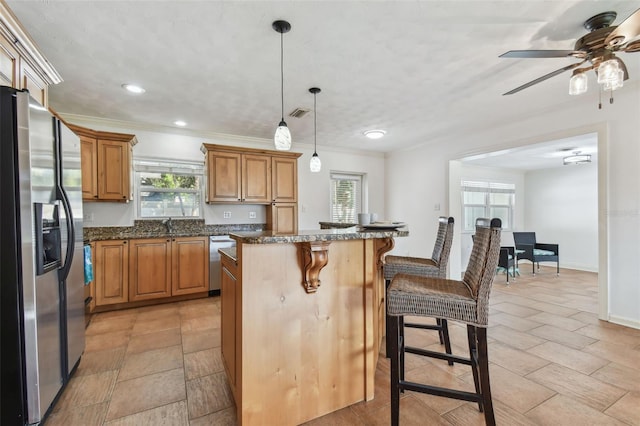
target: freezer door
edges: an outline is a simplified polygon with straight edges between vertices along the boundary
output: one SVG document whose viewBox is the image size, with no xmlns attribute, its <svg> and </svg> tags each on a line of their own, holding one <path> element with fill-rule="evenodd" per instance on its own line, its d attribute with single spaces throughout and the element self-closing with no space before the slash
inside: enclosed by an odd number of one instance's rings
<svg viewBox="0 0 640 426">
<path fill-rule="evenodd" d="M 60 289 L 57 269 L 43 275 L 35 276 L 35 245 L 33 239 L 35 218 L 34 213 L 34 202 L 49 203 L 55 202 L 55 162 L 53 118 L 49 112 L 36 105 L 30 106 L 28 92 L 19 92 L 16 97 L 16 107 L 20 205 L 21 263 L 22 273 L 24 339 L 25 385 L 27 391 L 28 423 L 39 423 L 62 386 L 63 379 L 61 354 L 60 305 L 59 301 Z"/>
<path fill-rule="evenodd" d="M 64 260 L 70 263 L 64 282 L 64 290 L 66 294 L 66 327 L 67 349 L 67 375 L 71 372 L 80 359 L 85 347 L 85 322 L 83 245 L 82 178 L 80 144 L 80 139 L 62 123 L 56 120 L 58 127 L 58 138 L 60 146 L 59 154 L 60 158 L 60 183 L 70 209 L 74 232 L 63 232 L 63 244 L 62 249 L 65 253 L 68 243 L 74 246 L 69 251 L 73 256 Z M 65 217 L 60 221 L 66 224 L 68 212 L 64 211 Z M 74 238 L 71 242 L 67 236 L 73 234 Z"/>
</svg>

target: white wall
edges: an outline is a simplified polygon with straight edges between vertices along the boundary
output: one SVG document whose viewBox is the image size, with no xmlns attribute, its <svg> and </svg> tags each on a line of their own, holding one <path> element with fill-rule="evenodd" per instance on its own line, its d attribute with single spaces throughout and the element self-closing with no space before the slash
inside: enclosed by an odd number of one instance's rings
<svg viewBox="0 0 640 426">
<path fill-rule="evenodd" d="M 537 241 L 543 243 L 559 243 L 561 267 L 598 272 L 598 196 L 597 187 L 598 177 L 596 164 L 591 163 L 529 172 L 525 176 L 525 226 L 519 230 L 536 232 Z M 528 266 L 520 266 L 529 270 Z"/>
<path fill-rule="evenodd" d="M 599 220 L 599 272 L 601 307 L 601 317 L 640 328 L 640 203 L 640 119 L 640 90 L 637 85 L 627 84 L 623 90 L 617 91 L 614 105 L 606 104 L 598 111 L 594 97 L 587 96 L 524 116 L 518 121 L 502 122 L 498 111 L 494 122 L 488 123 L 485 128 L 469 129 L 462 126 L 452 130 L 449 134 L 414 149 L 389 153 L 386 165 L 387 211 L 397 217 L 402 217 L 410 223 L 411 235 L 398 241 L 396 250 L 401 254 L 428 255 L 426 248 L 435 237 L 434 220 L 440 214 L 449 214 L 449 205 L 459 205 L 459 200 L 451 201 L 448 193 L 449 161 L 480 153 L 496 151 L 591 132 L 599 132 L 599 189 L 604 189 L 599 194 L 598 214 Z M 454 277 L 459 273 L 452 253 L 451 272 Z M 434 204 L 439 204 L 444 208 L 434 212 Z M 451 175 L 456 176 L 454 166 Z"/>
<path fill-rule="evenodd" d="M 294 141 L 292 151 L 304 154 L 298 159 L 299 229 L 319 229 L 318 221 L 329 221 L 330 184 L 329 176 L 330 170 L 364 173 L 369 190 L 368 207 L 369 212 L 378 212 L 380 217 L 384 218 L 384 175 L 385 163 L 383 154 L 369 153 L 360 153 L 353 151 L 331 151 L 319 148 L 319 154 L 323 165 L 321 173 L 311 173 L 308 166 L 313 150 L 312 145 Z M 170 128 L 154 129 L 131 123 L 126 123 L 73 116 L 63 116 L 69 122 L 97 130 L 135 134 L 139 142 L 133 148 L 133 158 L 152 158 L 204 162 L 204 156 L 200 150 L 202 143 L 208 143 L 266 149 L 273 149 L 272 140 L 267 140 L 205 134 L 201 135 Z M 136 218 L 135 203 L 85 202 L 83 206 L 85 219 L 91 216 L 92 220 L 85 220 L 85 226 L 131 226 Z M 261 205 L 206 204 L 204 208 L 205 224 L 216 224 L 266 223 L 266 207 Z M 231 212 L 231 219 L 222 218 L 225 211 Z M 253 210 L 258 216 L 254 219 L 249 219 L 249 214 Z"/>
</svg>

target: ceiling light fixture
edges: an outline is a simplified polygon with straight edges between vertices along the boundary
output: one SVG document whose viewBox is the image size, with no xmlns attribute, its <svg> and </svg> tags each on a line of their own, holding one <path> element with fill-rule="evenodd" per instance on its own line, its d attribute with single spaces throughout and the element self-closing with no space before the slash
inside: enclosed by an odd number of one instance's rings
<svg viewBox="0 0 640 426">
<path fill-rule="evenodd" d="M 575 70 L 569 82 L 569 95 L 578 95 L 582 94 L 586 92 L 588 87 L 588 78 L 586 73 L 581 70 Z"/>
<path fill-rule="evenodd" d="M 275 132 L 274 138 L 274 142 L 276 150 L 289 150 L 291 147 L 291 135 L 286 123 L 284 120 L 284 95 L 283 58 L 283 34 L 289 32 L 291 28 L 291 26 L 289 22 L 282 20 L 272 22 L 272 28 L 281 35 L 281 120 Z"/>
<path fill-rule="evenodd" d="M 321 88 L 314 87 L 309 89 L 309 92 L 313 93 L 314 97 L 314 152 L 310 161 L 310 171 L 316 173 L 321 171 L 321 161 L 318 155 L 316 150 L 317 142 L 317 127 L 316 104 L 316 97 L 317 93 L 321 92 Z"/>
<path fill-rule="evenodd" d="M 580 151 L 575 151 L 574 150 L 573 155 L 569 156 L 563 158 L 563 165 L 569 165 L 589 163 L 591 162 L 591 155 L 587 154 L 580 154 Z"/>
<path fill-rule="evenodd" d="M 140 86 L 133 84 L 122 84 L 121 88 L 123 88 L 129 92 L 135 94 L 141 94 L 145 93 L 145 89 Z"/>
<path fill-rule="evenodd" d="M 385 136 L 386 132 L 387 131 L 375 129 L 377 130 L 368 130 L 364 132 L 364 135 L 370 139 L 379 139 Z"/>
<path fill-rule="evenodd" d="M 178 120 L 174 121 L 175 126 L 184 127 L 188 124 L 185 121 L 181 120 Z"/>
</svg>

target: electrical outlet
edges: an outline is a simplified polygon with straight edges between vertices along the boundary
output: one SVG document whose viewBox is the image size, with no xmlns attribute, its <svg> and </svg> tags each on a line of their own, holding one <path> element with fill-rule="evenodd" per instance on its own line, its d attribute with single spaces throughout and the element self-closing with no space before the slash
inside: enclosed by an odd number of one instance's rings
<svg viewBox="0 0 640 426">
<path fill-rule="evenodd" d="M 92 222 L 94 219 L 94 214 L 91 212 L 84 212 L 83 215 L 83 221 L 90 222 Z"/>
<path fill-rule="evenodd" d="M 440 204 L 438 203 L 434 205 L 434 210 L 436 211 L 440 211 Z"/>
<path fill-rule="evenodd" d="M 257 216 L 255 211 L 250 211 L 249 214 L 249 218 L 251 219 L 255 219 Z"/>
<path fill-rule="evenodd" d="M 231 212 L 229 211 L 225 211 L 223 214 L 223 218 L 227 219 L 231 218 Z"/>
</svg>

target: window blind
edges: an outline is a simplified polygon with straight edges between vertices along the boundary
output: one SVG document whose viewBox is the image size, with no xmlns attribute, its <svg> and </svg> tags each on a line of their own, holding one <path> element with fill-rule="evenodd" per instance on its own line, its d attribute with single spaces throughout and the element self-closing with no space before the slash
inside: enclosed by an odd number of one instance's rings
<svg viewBox="0 0 640 426">
<path fill-rule="evenodd" d="M 362 208 L 362 174 L 336 173 L 331 173 L 331 204 L 330 208 L 331 214 L 331 221 L 336 222 L 353 223 L 357 223 L 357 214 L 361 212 Z"/>
</svg>

